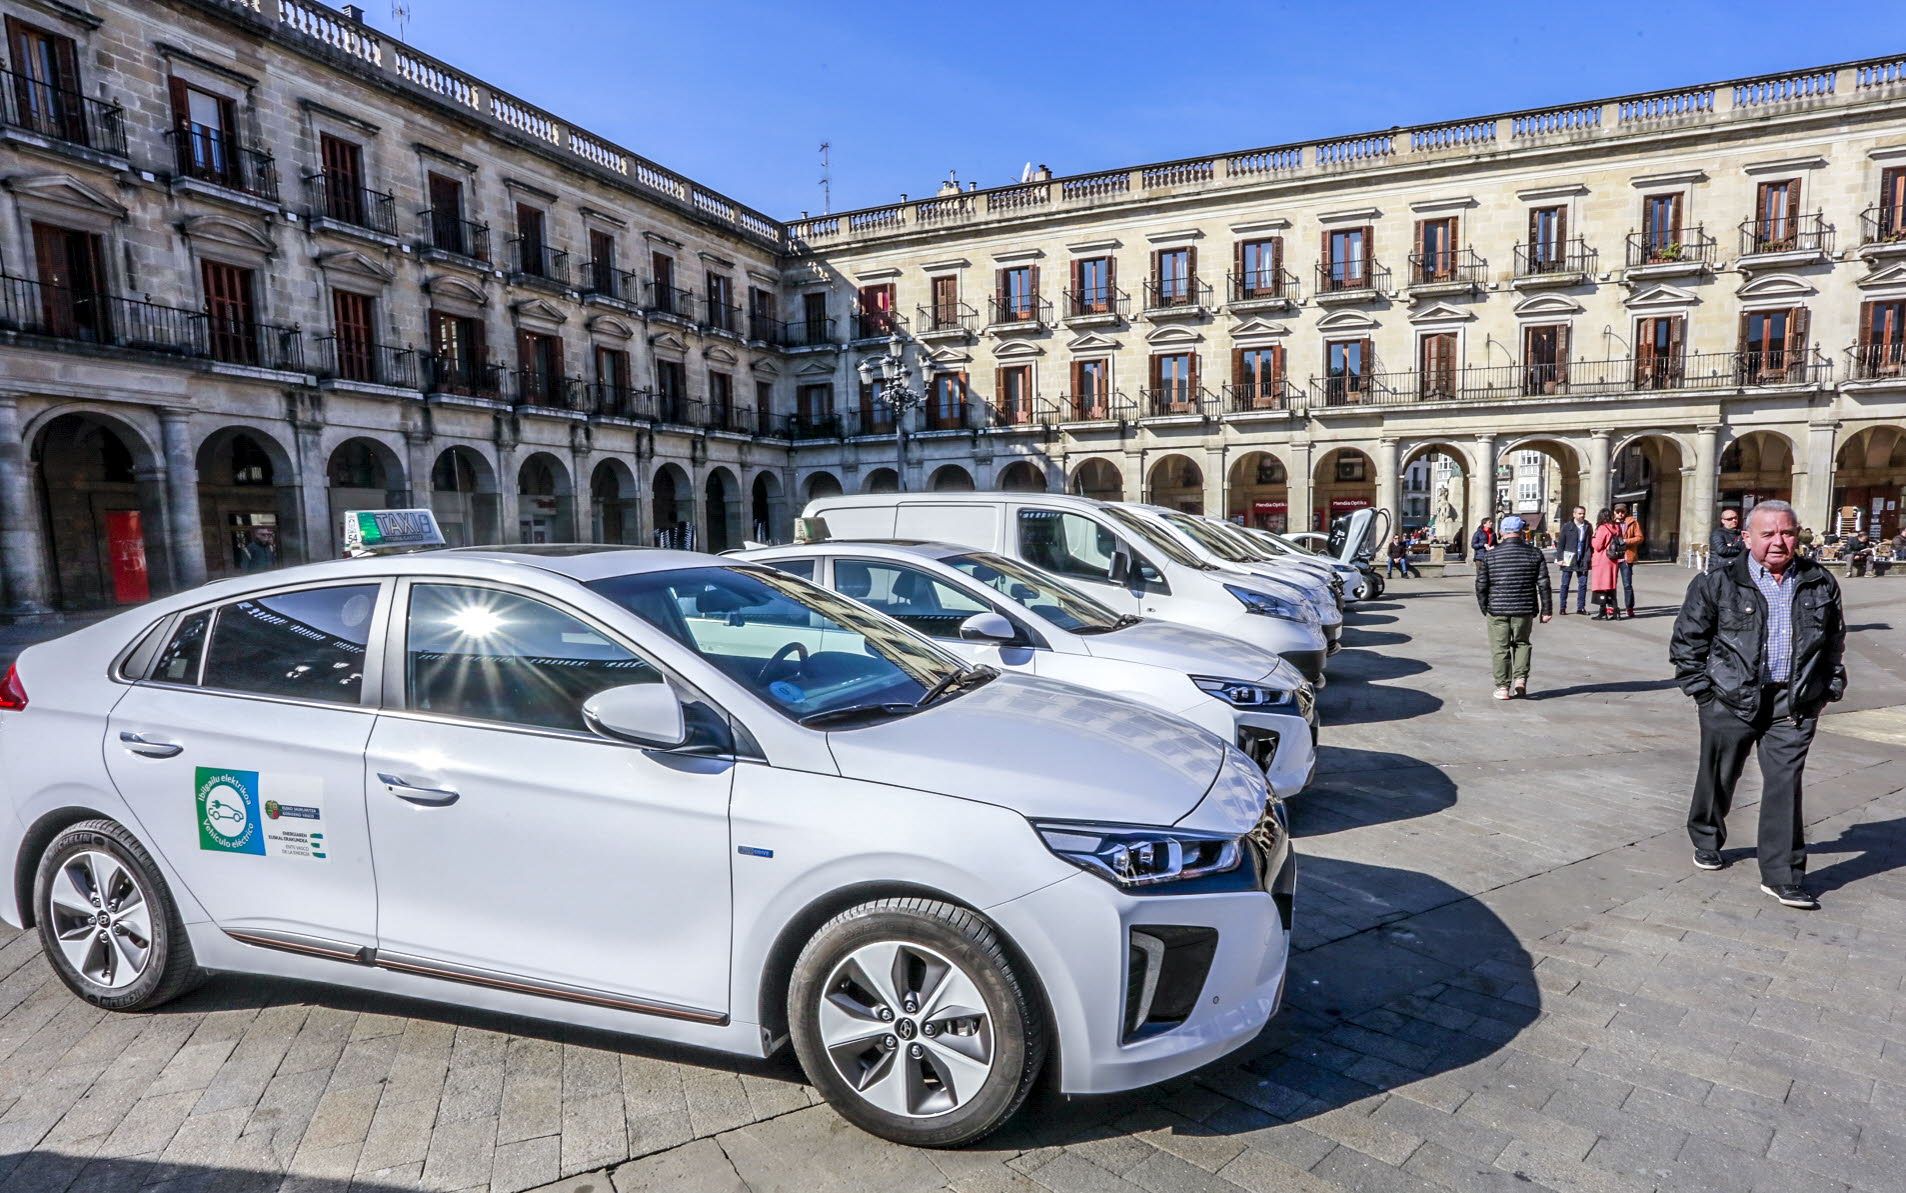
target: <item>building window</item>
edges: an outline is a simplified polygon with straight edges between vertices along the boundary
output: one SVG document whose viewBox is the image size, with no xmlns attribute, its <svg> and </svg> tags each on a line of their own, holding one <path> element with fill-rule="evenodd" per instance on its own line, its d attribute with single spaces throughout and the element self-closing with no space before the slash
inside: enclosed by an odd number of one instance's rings
<svg viewBox="0 0 1906 1193">
<path fill-rule="evenodd" d="M 632 373 L 630 356 L 627 351 L 599 345 L 594 348 L 596 388 L 596 405 L 599 413 L 630 415 L 631 383 Z"/>
<path fill-rule="evenodd" d="M 891 334 L 894 330 L 895 286 L 890 283 L 862 286 L 858 292 L 858 321 L 857 338 L 869 338 Z"/>
<path fill-rule="evenodd" d="M 237 185 L 239 178 L 235 147 L 232 142 L 236 121 L 234 104 L 231 99 L 197 88 L 174 76 L 170 84 L 179 171 L 189 176 L 226 185 Z"/>
<path fill-rule="evenodd" d="M 8 16 L 5 22 L 13 75 L 8 81 L 17 110 L 15 117 L 21 125 L 43 135 L 81 144 L 90 144 L 85 119 L 83 93 L 79 77 L 77 47 L 74 40 Z"/>
<path fill-rule="evenodd" d="M 489 395 L 495 391 L 487 365 L 484 326 L 478 319 L 432 310 L 430 314 L 433 386 L 445 392 Z"/>
<path fill-rule="evenodd" d="M 519 203 L 516 208 L 517 256 L 516 265 L 518 272 L 527 275 L 553 279 L 555 274 L 548 244 L 546 215 L 542 210 L 531 205 Z"/>
<path fill-rule="evenodd" d="M 463 217 L 463 185 L 461 181 L 432 171 L 427 178 L 427 187 L 430 204 L 428 215 L 433 247 L 442 251 L 473 258 L 479 256 Z"/>
<path fill-rule="evenodd" d="M 755 385 L 755 409 L 756 425 L 760 434 L 768 434 L 771 428 L 774 411 L 774 388 L 771 382 L 757 381 Z"/>
<path fill-rule="evenodd" d="M 860 434 L 875 434 L 892 433 L 895 428 L 893 407 L 885 401 L 883 382 L 875 381 L 871 383 L 861 382 L 859 389 L 859 408 L 861 425 L 859 430 Z"/>
<path fill-rule="evenodd" d="M 1423 335 L 1419 340 L 1419 397 L 1425 400 L 1446 400 L 1455 397 L 1457 386 L 1458 335 L 1453 332 L 1440 332 Z"/>
<path fill-rule="evenodd" d="M 1329 230 L 1323 232 L 1323 288 L 1330 291 L 1360 289 L 1370 285 L 1369 252 L 1373 229 L 1365 227 Z"/>
<path fill-rule="evenodd" d="M 215 359 L 231 363 L 258 364 L 258 340 L 252 270 L 207 259 L 201 263 L 210 350 Z"/>
<path fill-rule="evenodd" d="M 358 226 L 366 225 L 362 148 L 357 143 L 326 133 L 320 133 L 321 178 L 323 214 L 331 219 Z"/>
<path fill-rule="evenodd" d="M 563 368 L 562 340 L 556 336 L 520 330 L 518 337 L 520 398 L 534 405 L 561 406 L 561 383 Z"/>
<path fill-rule="evenodd" d="M 1531 325 L 1523 330 L 1524 393 L 1534 395 L 1558 392 L 1567 382 L 1569 330 L 1568 325 Z"/>
<path fill-rule="evenodd" d="M 1073 280 L 1072 313 L 1078 315 L 1109 313 L 1113 311 L 1114 287 L 1114 259 L 1109 256 L 1076 259 L 1072 264 Z"/>
<path fill-rule="evenodd" d="M 1645 196 L 1643 214 L 1643 243 L 1647 262 L 1679 260 L 1681 251 L 1683 196 L 1679 193 Z"/>
<path fill-rule="evenodd" d="M 1109 419 L 1110 388 L 1110 361 L 1106 359 L 1075 360 L 1072 365 L 1072 412 L 1075 417 L 1086 420 Z"/>
<path fill-rule="evenodd" d="M 1004 323 L 1036 320 L 1039 282 L 1038 267 L 1029 265 L 1006 268 L 998 271 L 996 302 L 994 321 Z"/>
<path fill-rule="evenodd" d="M 98 235 L 34 221 L 32 228 L 38 285 L 38 304 L 46 335 L 97 342 L 109 340 L 112 328 L 102 240 Z"/>
<path fill-rule="evenodd" d="M 1642 389 L 1664 389 L 1678 387 L 1682 378 L 1685 316 L 1659 316 L 1637 320 L 1635 337 L 1636 365 L 1635 385 Z"/>
<path fill-rule="evenodd" d="M 1795 179 L 1760 183 L 1757 188 L 1755 213 L 1752 226 L 1751 249 L 1756 252 L 1779 252 L 1795 248 L 1800 196 L 1800 180 Z"/>
<path fill-rule="evenodd" d="M 954 273 L 932 277 L 930 281 L 931 293 L 931 305 L 929 330 L 953 329 L 960 326 L 959 278 Z"/>
<path fill-rule="evenodd" d="M 659 251 L 651 254 L 650 276 L 652 292 L 650 296 L 650 307 L 660 313 L 687 316 L 685 296 L 679 295 L 675 283 L 675 264 L 673 258 Z"/>
<path fill-rule="evenodd" d="M 656 364 L 656 384 L 657 416 L 661 421 L 679 424 L 686 423 L 686 371 L 682 361 L 658 360 Z"/>
<path fill-rule="evenodd" d="M 1282 238 L 1268 238 L 1241 242 L 1237 245 L 1237 298 L 1246 300 L 1282 296 Z"/>
<path fill-rule="evenodd" d="M 613 298 L 624 298 L 616 268 L 616 244 L 614 236 L 610 232 L 600 229 L 590 229 L 587 234 L 589 250 L 586 283 L 591 292 Z"/>
<path fill-rule="evenodd" d="M 829 384 L 811 384 L 798 387 L 796 393 L 796 415 L 797 425 L 800 430 L 813 433 L 831 432 L 835 429 L 833 387 Z"/>
<path fill-rule="evenodd" d="M 1283 390 L 1284 352 L 1282 346 L 1273 346 L 1234 349 L 1233 386 L 1236 404 L 1240 408 L 1271 408 L 1280 404 Z"/>
<path fill-rule="evenodd" d="M 1371 341 L 1366 338 L 1327 341 L 1325 345 L 1326 371 L 1326 405 L 1361 402 L 1368 385 L 1373 362 Z"/>
<path fill-rule="evenodd" d="M 730 276 L 709 270 L 706 274 L 706 296 L 709 325 L 718 330 L 732 332 L 736 330 L 737 310 L 733 301 L 733 281 Z"/>
<path fill-rule="evenodd" d="M 1862 308 L 1856 352 L 1856 376 L 1867 378 L 1900 376 L 1906 363 L 1906 300 L 1868 301 Z"/>
<path fill-rule="evenodd" d="M 966 407 L 967 373 L 942 372 L 932 378 L 929 391 L 927 411 L 927 427 L 932 430 L 958 429 L 966 425 L 965 412 Z"/>
<path fill-rule="evenodd" d="M 1450 280 L 1456 276 L 1456 246 L 1459 222 L 1455 216 L 1417 221 L 1417 267 L 1415 280 L 1420 283 L 1430 283 Z"/>
<path fill-rule="evenodd" d="M 1564 205 L 1532 208 L 1529 213 L 1528 246 L 1528 271 L 1532 273 L 1550 272 L 1562 269 L 1566 259 L 1567 209 Z"/>
<path fill-rule="evenodd" d="M 997 372 L 995 398 L 995 414 L 1000 424 L 1021 426 L 1031 424 L 1034 420 L 1032 406 L 1032 368 L 1028 365 L 1001 367 Z"/>
<path fill-rule="evenodd" d="M 711 371 L 707 375 L 709 402 L 709 425 L 719 429 L 732 429 L 734 409 L 733 379 L 731 373 Z"/>
<path fill-rule="evenodd" d="M 1195 284 L 1195 247 L 1158 250 L 1154 255 L 1153 280 L 1153 305 L 1164 307 L 1187 305 L 1192 303 Z"/>
<path fill-rule="evenodd" d="M 1187 352 L 1156 355 L 1151 358 L 1151 414 L 1189 413 L 1195 410 L 1198 396 L 1196 354 Z"/>
<path fill-rule="evenodd" d="M 1803 307 L 1746 312 L 1742 316 L 1739 342 L 1740 368 L 1748 383 L 1785 381 L 1790 372 L 1804 368 L 1809 312 Z"/>
<path fill-rule="evenodd" d="M 799 342 L 805 344 L 821 342 L 829 338 L 828 321 L 828 297 L 825 291 L 808 292 L 802 296 L 802 307 L 803 327 Z"/>
<path fill-rule="evenodd" d="M 362 382 L 376 382 L 380 380 L 376 369 L 374 322 L 374 299 L 370 296 L 343 290 L 333 290 L 336 366 L 337 376 L 347 380 Z"/>
<path fill-rule="evenodd" d="M 1906 167 L 1892 167 L 1882 171 L 1879 203 L 1876 211 L 1877 221 L 1875 240 L 1890 242 L 1906 239 Z"/>
</svg>

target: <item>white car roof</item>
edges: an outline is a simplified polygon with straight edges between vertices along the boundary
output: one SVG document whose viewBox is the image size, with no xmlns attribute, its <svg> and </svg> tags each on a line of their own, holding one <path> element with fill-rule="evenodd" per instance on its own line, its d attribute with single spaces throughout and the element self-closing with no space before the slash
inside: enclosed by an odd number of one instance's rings
<svg viewBox="0 0 1906 1193">
<path fill-rule="evenodd" d="M 994 554 L 966 546 L 942 542 L 902 539 L 863 539 L 847 538 L 800 544 L 786 544 L 756 548 L 730 553 L 727 558 L 747 560 L 846 552 L 892 558 L 920 558 L 932 561 L 979 553 Z"/>
<path fill-rule="evenodd" d="M 809 501 L 808 507 L 842 508 L 864 506 L 883 507 L 899 504 L 998 504 L 1006 502 L 1031 502 L 1081 510 L 1098 508 L 1108 504 L 1093 498 L 1043 491 L 984 490 L 980 491 L 942 491 L 848 495 L 814 498 Z"/>
</svg>

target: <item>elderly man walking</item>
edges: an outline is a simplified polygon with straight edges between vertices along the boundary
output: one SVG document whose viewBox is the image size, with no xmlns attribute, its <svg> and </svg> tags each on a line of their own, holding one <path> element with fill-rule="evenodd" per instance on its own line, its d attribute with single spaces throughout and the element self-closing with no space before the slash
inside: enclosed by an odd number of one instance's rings
<svg viewBox="0 0 1906 1193">
<path fill-rule="evenodd" d="M 1747 517 L 1745 552 L 1720 569 L 1697 577 L 1689 586 L 1672 635 L 1670 654 L 1680 688 L 1697 702 L 1701 747 L 1688 821 L 1696 868 L 1721 870 L 1727 813 L 1749 750 L 1757 751 L 1762 777 L 1757 850 L 1762 891 L 1788 907 L 1812 910 L 1819 902 L 1804 886 L 1805 850 L 1801 779 L 1820 708 L 1844 695 L 1846 680 L 1843 658 L 1845 627 L 1839 585 L 1824 566 L 1798 555 L 1798 524 L 1791 505 L 1771 500 L 1757 504 Z"/>
<path fill-rule="evenodd" d="M 1502 519 L 1498 544 L 1476 560 L 1476 590 L 1479 606 L 1486 619 L 1492 654 L 1495 683 L 1494 699 L 1501 700 L 1526 695 L 1532 657 L 1531 631 L 1536 616 L 1546 624 L 1551 618 L 1551 582 L 1544 553 L 1526 541 L 1524 520 L 1513 515 Z"/>
</svg>

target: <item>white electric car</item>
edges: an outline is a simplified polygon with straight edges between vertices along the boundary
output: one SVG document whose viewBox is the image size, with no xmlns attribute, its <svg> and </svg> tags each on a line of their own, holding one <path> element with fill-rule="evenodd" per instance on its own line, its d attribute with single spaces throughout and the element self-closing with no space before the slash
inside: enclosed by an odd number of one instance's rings
<svg viewBox="0 0 1906 1193">
<path fill-rule="evenodd" d="M 871 607 L 940 643 L 967 662 L 1067 682 L 1167 711 L 1235 743 L 1264 769 L 1271 789 L 1280 797 L 1294 796 L 1309 782 L 1315 766 L 1316 713 L 1313 690 L 1294 667 L 1280 657 L 1210 631 L 1114 612 L 1082 592 L 1015 559 L 940 543 L 829 541 L 805 546 L 772 547 L 732 554 L 818 583 Z"/>
<path fill-rule="evenodd" d="M 1363 572 L 1354 565 L 1317 555 L 1272 532 L 1244 526 L 1229 520 L 1200 515 L 1200 520 L 1213 527 L 1231 541 L 1255 553 L 1259 558 L 1281 562 L 1306 569 L 1328 582 L 1339 608 L 1343 607 L 1347 595 L 1358 591 L 1364 580 Z"/>
<path fill-rule="evenodd" d="M 138 1011 L 181 994 L 206 970 L 280 975 L 525 1014 L 760 1057 L 790 1040 L 809 1078 L 850 1121 L 896 1141 L 941 1147 L 975 1139 L 1010 1116 L 1049 1063 L 1062 1091 L 1105 1092 L 1149 1084 L 1200 1066 L 1254 1037 L 1282 999 L 1295 867 L 1279 803 L 1244 753 L 1174 717 L 1062 683 L 968 666 L 930 640 L 855 602 L 775 570 L 690 553 L 582 547 L 453 550 L 351 559 L 216 583 L 169 597 L 24 651 L 0 683 L 0 919 L 37 928 L 54 971 L 77 996 L 108 1010 Z"/>
</svg>

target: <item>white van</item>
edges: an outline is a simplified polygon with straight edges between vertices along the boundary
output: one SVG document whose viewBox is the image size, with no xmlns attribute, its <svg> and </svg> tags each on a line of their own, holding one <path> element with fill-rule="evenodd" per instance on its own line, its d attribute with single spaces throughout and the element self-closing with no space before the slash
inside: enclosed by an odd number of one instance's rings
<svg viewBox="0 0 1906 1193">
<path fill-rule="evenodd" d="M 1071 495 L 994 491 L 867 494 L 818 498 L 808 503 L 803 516 L 822 520 L 832 538 L 925 540 L 963 545 L 1016 558 L 1070 581 L 1114 610 L 1212 629 L 1281 655 L 1315 684 L 1322 685 L 1327 642 L 1320 620 L 1309 606 L 1248 573 L 1217 568 L 1199 558 L 1170 536 L 1148 526 L 1130 527 L 1114 516 L 1106 503 Z"/>
</svg>

